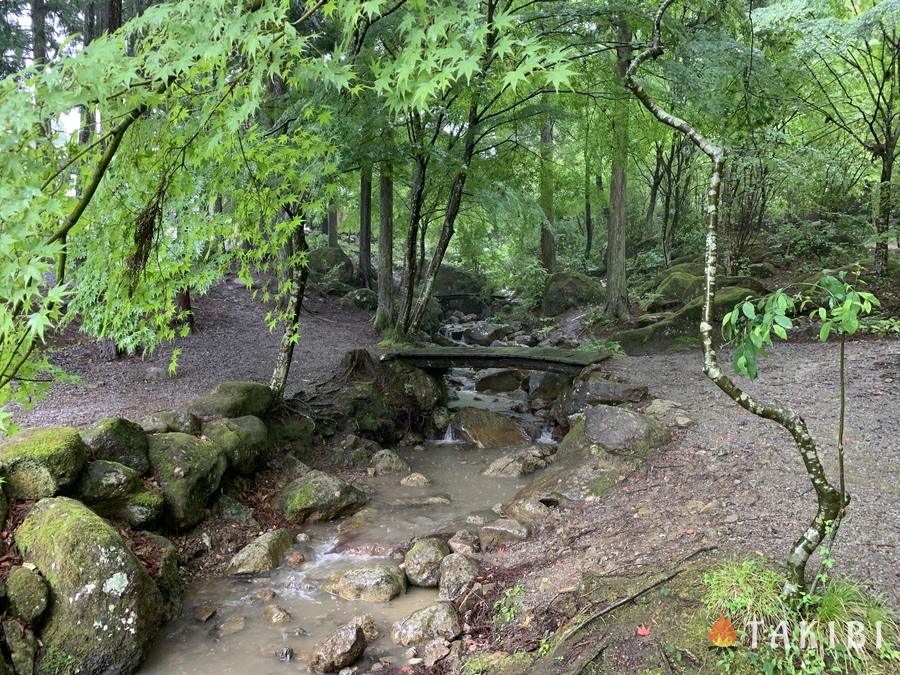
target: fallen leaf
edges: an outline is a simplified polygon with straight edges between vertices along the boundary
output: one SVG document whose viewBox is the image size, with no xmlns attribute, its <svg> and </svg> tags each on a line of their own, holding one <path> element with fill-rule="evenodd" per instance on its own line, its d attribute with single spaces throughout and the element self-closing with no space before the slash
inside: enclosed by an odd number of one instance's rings
<svg viewBox="0 0 900 675">
<path fill-rule="evenodd" d="M 651 629 L 647 626 L 643 625 L 639 625 L 636 630 L 636 634 L 641 637 L 649 637 L 651 634 Z"/>
<path fill-rule="evenodd" d="M 708 638 L 711 644 L 716 647 L 723 648 L 731 647 L 737 640 L 737 635 L 732 623 L 723 613 L 715 622 L 708 633 Z"/>
</svg>

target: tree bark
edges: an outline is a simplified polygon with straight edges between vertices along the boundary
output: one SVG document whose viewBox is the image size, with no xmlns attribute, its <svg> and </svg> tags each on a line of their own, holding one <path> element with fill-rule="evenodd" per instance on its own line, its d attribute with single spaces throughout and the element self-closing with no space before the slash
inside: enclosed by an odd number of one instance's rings
<svg viewBox="0 0 900 675">
<path fill-rule="evenodd" d="M 553 233 L 554 217 L 553 136 L 553 119 L 547 114 L 543 120 L 540 132 L 540 194 L 539 198 L 541 210 L 543 215 L 541 223 L 540 238 L 541 263 L 545 270 L 552 272 L 556 265 L 555 241 Z"/>
<path fill-rule="evenodd" d="M 100 5 L 101 9 L 99 19 L 99 25 L 100 33 L 113 33 L 122 26 L 122 0 L 102 0 Z"/>
<path fill-rule="evenodd" d="M 608 221 L 607 301 L 606 314 L 613 319 L 624 319 L 629 315 L 627 292 L 625 239 L 626 233 L 626 207 L 628 146 L 629 142 L 628 129 L 628 109 L 624 91 L 616 100 L 612 122 L 613 134 L 612 167 L 610 185 L 610 211 Z M 631 31 L 623 19 L 616 19 L 617 31 L 616 65 L 619 78 L 623 81 L 631 58 Z"/>
<path fill-rule="evenodd" d="M 883 151 L 879 194 L 878 215 L 876 222 L 877 241 L 875 248 L 875 275 L 885 275 L 887 271 L 888 241 L 888 234 L 890 230 L 892 211 L 892 175 L 894 159 L 894 147 L 885 147 Z"/>
<path fill-rule="evenodd" d="M 372 164 L 366 164 L 361 168 L 360 177 L 360 225 L 358 270 L 362 285 L 366 288 L 371 288 L 372 267 L 371 262 L 371 232 L 372 210 Z"/>
<path fill-rule="evenodd" d="M 288 297 L 287 317 L 282 337 L 276 357 L 275 365 L 270 382 L 270 388 L 278 399 L 283 398 L 292 361 L 293 354 L 300 330 L 299 320 L 308 274 L 308 267 L 305 261 L 305 255 L 308 249 L 302 220 L 293 231 L 290 242 L 290 257 L 288 267 L 291 285 Z"/>
<path fill-rule="evenodd" d="M 631 61 L 624 78 L 625 84 L 646 109 L 659 121 L 679 131 L 692 141 L 710 159 L 711 171 L 707 196 L 707 214 L 705 284 L 704 305 L 700 328 L 704 357 L 704 373 L 728 396 L 746 410 L 758 416 L 778 423 L 791 434 L 800 452 L 802 460 L 817 497 L 817 511 L 811 524 L 795 542 L 786 561 L 787 573 L 783 593 L 791 599 L 799 599 L 806 590 L 806 567 L 809 559 L 824 539 L 830 523 L 835 523 L 846 507 L 849 497 L 842 503 L 841 494 L 829 481 L 819 457 L 817 448 L 802 418 L 793 410 L 766 403 L 751 396 L 738 387 L 730 377 L 721 370 L 713 342 L 717 263 L 717 237 L 722 178 L 726 160 L 725 148 L 712 142 L 686 121 L 675 116 L 659 107 L 633 77 L 643 61 L 658 58 L 663 52 L 660 36 L 660 23 L 665 12 L 675 0 L 663 0 L 655 16 L 652 44 Z"/>
<path fill-rule="evenodd" d="M 328 207 L 326 220 L 327 224 L 328 244 L 329 247 L 335 248 L 339 246 L 338 239 L 338 225 L 339 217 L 337 207 L 334 201 L 331 201 Z"/>
<path fill-rule="evenodd" d="M 47 29 L 46 25 L 47 9 L 47 5 L 45 0 L 31 0 L 30 5 L 30 13 L 32 40 L 32 52 L 33 64 L 38 65 L 45 64 L 47 60 Z"/>
<path fill-rule="evenodd" d="M 377 277 L 378 291 L 378 302 L 374 322 L 375 329 L 382 333 L 392 325 L 394 320 L 393 299 L 394 295 L 393 276 L 393 187 L 392 168 L 390 162 L 383 162 L 380 167 L 379 178 L 379 228 L 378 251 L 378 273 Z"/>
<path fill-rule="evenodd" d="M 656 141 L 655 146 L 655 159 L 654 170 L 651 183 L 648 207 L 645 218 L 645 227 L 650 229 L 655 212 L 658 199 L 658 194 L 663 175 L 664 152 L 662 143 Z"/>
<path fill-rule="evenodd" d="M 414 162 L 414 174 L 412 187 L 410 193 L 410 205 L 409 218 L 405 246 L 403 278 L 401 286 L 401 296 L 396 328 L 397 335 L 406 335 L 410 334 L 411 318 L 417 273 L 417 255 L 418 235 L 422 212 L 428 159 L 422 155 L 416 155 Z"/>
</svg>

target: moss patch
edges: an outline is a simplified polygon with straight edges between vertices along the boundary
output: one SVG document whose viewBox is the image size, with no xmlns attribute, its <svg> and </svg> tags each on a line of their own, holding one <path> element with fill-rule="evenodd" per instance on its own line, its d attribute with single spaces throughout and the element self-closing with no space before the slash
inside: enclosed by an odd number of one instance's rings
<svg viewBox="0 0 900 675">
<path fill-rule="evenodd" d="M 54 495 L 72 483 L 78 476 L 86 462 L 86 449 L 78 431 L 71 427 L 40 429 L 26 432 L 0 444 L 0 472 L 6 479 L 6 491 L 10 497 L 20 499 L 38 499 Z"/>
</svg>

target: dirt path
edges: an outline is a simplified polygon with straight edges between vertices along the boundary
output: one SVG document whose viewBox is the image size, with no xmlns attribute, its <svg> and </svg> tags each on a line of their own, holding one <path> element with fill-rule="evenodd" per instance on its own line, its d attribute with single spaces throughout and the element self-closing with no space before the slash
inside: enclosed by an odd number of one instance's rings
<svg viewBox="0 0 900 675">
<path fill-rule="evenodd" d="M 87 425 L 108 416 L 117 415 L 139 420 L 148 413 L 176 407 L 225 380 L 250 380 L 268 383 L 281 332 L 270 332 L 264 323 L 265 307 L 252 299 L 246 289 L 231 277 L 212 289 L 207 296 L 193 299 L 197 331 L 189 337 L 177 340 L 175 344 L 183 349 L 176 378 L 147 378 L 148 367 L 165 372 L 173 346 L 166 345 L 150 357 L 131 356 L 109 361 L 103 358 L 98 344 L 70 327 L 52 360 L 83 379 L 83 386 L 70 383 L 58 384 L 33 410 L 17 415 L 17 422 L 26 427 L 68 424 Z M 333 372 L 346 350 L 374 345 L 379 339 L 370 325 L 370 313 L 345 311 L 332 299 L 326 301 L 313 291 L 304 305 L 311 311 L 303 313 L 301 339 L 295 353 L 287 389 L 288 395 L 324 379 Z"/>
<path fill-rule="evenodd" d="M 534 539 L 495 556 L 494 562 L 507 569 L 530 563 L 524 579 L 535 603 L 548 602 L 560 588 L 576 584 L 585 569 L 612 574 L 642 563 L 672 564 L 679 556 L 709 545 L 745 556 L 758 552 L 780 561 L 814 514 L 815 499 L 797 452 L 789 436 L 777 426 L 742 411 L 702 375 L 699 351 L 613 359 L 608 369 L 632 381 L 648 385 L 652 396 L 678 401 L 697 425 L 677 432 L 675 442 L 623 482 L 600 502 L 587 503 L 579 514 L 568 513 Z M 848 487 L 853 499 L 835 551 L 836 571 L 866 582 L 900 610 L 900 568 L 896 563 L 900 540 L 900 340 L 858 341 L 848 344 L 849 370 L 847 436 Z M 824 449 L 833 470 L 838 398 L 835 344 L 798 343 L 779 346 L 763 366 L 759 381 L 747 385 L 748 390 L 799 409 Z"/>
</svg>

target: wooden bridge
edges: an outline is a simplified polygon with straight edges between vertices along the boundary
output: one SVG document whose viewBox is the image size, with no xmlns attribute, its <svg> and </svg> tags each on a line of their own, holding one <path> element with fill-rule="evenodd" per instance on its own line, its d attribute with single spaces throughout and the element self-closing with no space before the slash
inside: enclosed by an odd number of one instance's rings
<svg viewBox="0 0 900 675">
<path fill-rule="evenodd" d="M 425 370 L 444 371 L 454 368 L 511 368 L 552 372 L 576 375 L 582 371 L 585 367 L 599 363 L 609 358 L 611 354 L 605 350 L 593 351 L 570 350 L 541 347 L 475 347 L 434 346 L 386 352 L 380 359 L 384 361 L 397 360 Z"/>
</svg>

